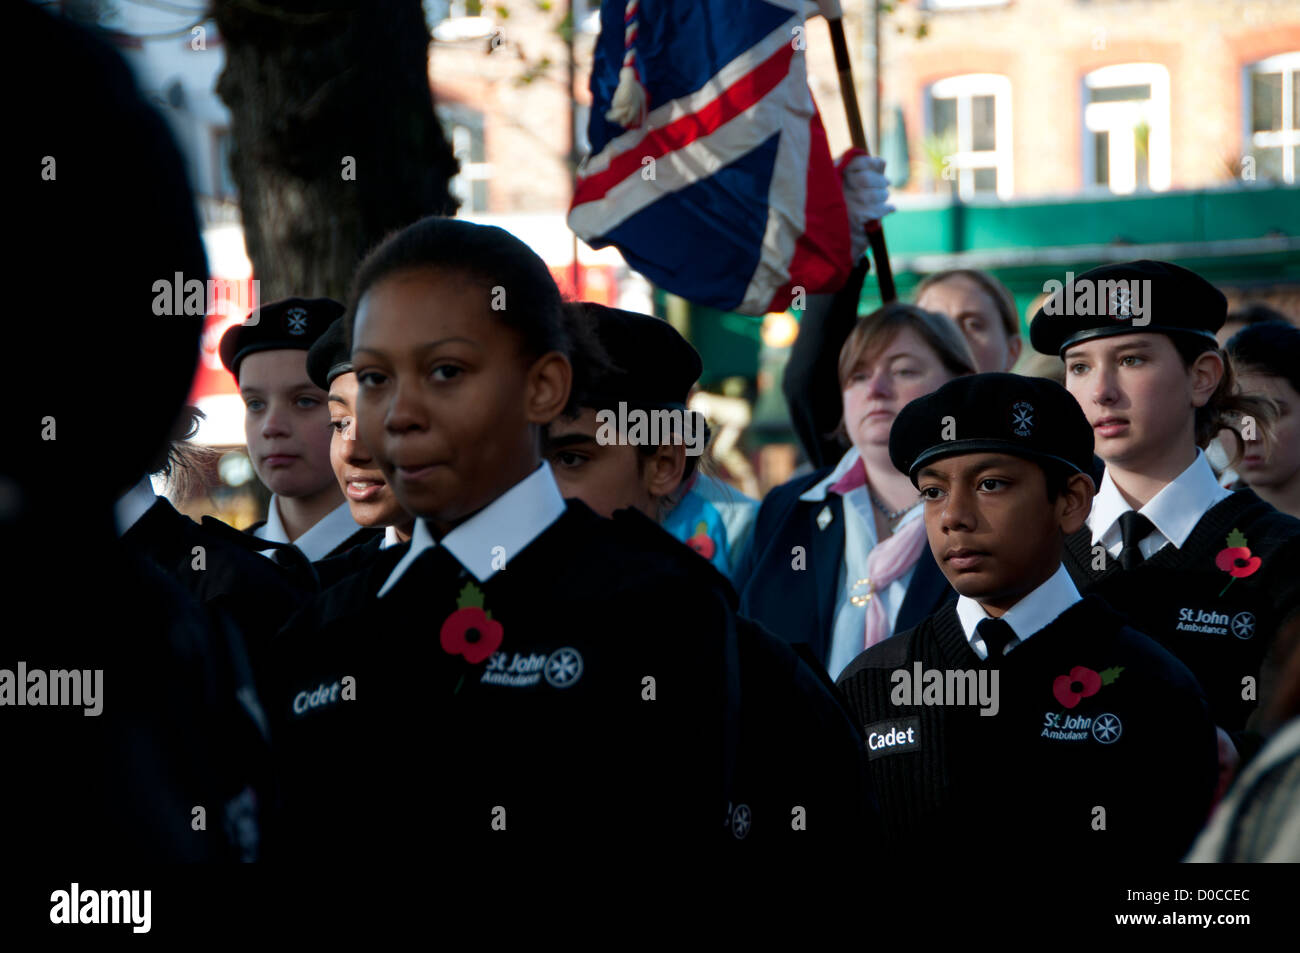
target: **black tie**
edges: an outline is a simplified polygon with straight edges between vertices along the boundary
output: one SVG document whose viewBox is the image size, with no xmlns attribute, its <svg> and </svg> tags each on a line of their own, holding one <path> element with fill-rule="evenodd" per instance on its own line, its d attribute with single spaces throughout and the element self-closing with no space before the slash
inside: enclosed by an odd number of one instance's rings
<svg viewBox="0 0 1300 953">
<path fill-rule="evenodd" d="M 302 551 L 292 544 L 283 544 L 271 550 L 270 559 L 285 570 L 287 575 L 301 586 L 309 590 L 319 589 L 319 580 L 311 562 Z"/>
<path fill-rule="evenodd" d="M 1119 560 L 1123 570 L 1132 570 L 1143 562 L 1145 557 L 1141 553 L 1140 542 L 1155 529 L 1154 524 L 1146 517 L 1136 511 L 1129 510 L 1119 516 L 1122 544 Z"/>
<path fill-rule="evenodd" d="M 976 632 L 984 642 L 988 653 L 987 661 L 991 663 L 995 660 L 1001 658 L 1007 646 L 1017 638 L 1011 626 L 1000 618 L 985 618 L 978 623 Z"/>
</svg>

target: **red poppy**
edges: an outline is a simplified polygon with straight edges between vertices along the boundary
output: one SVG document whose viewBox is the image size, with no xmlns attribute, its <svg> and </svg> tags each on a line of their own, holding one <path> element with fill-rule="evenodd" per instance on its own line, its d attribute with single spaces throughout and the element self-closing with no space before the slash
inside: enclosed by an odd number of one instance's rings
<svg viewBox="0 0 1300 953">
<path fill-rule="evenodd" d="M 712 559 L 716 551 L 716 545 L 714 541 L 708 534 L 707 525 L 703 520 L 697 524 L 695 534 L 685 542 L 705 559 Z"/>
<path fill-rule="evenodd" d="M 471 665 L 481 663 L 498 649 L 503 639 L 503 627 L 500 623 L 490 619 L 482 609 L 477 607 L 467 607 L 456 610 L 443 623 L 440 633 L 440 643 L 443 649 L 450 654 L 462 654 Z"/>
<path fill-rule="evenodd" d="M 1240 529 L 1235 529 L 1226 537 L 1226 548 L 1220 551 L 1216 557 L 1216 565 L 1219 569 L 1228 573 L 1231 577 L 1219 595 L 1222 597 L 1235 579 L 1250 576 L 1259 569 L 1262 563 L 1262 558 L 1252 556 L 1247 539 Z"/>
<path fill-rule="evenodd" d="M 1083 698 L 1092 696 L 1098 692 L 1103 683 L 1103 678 L 1098 672 L 1085 667 L 1077 666 L 1072 668 L 1069 674 L 1056 677 L 1053 686 L 1053 692 L 1057 700 L 1068 710 L 1077 706 Z"/>
<path fill-rule="evenodd" d="M 1241 578 L 1251 575 L 1260 568 L 1262 561 L 1260 557 L 1253 557 L 1248 547 L 1229 547 L 1220 551 L 1216 557 L 1216 566 L 1221 570 L 1227 572 L 1234 578 Z"/>
</svg>

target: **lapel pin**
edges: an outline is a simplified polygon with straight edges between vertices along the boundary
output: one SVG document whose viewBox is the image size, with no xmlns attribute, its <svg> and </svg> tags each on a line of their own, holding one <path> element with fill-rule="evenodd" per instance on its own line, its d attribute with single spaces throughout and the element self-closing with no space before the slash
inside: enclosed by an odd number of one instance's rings
<svg viewBox="0 0 1300 953">
<path fill-rule="evenodd" d="M 832 522 L 833 516 L 830 506 L 826 504 L 816 517 L 816 522 L 820 530 L 823 530 Z"/>
</svg>

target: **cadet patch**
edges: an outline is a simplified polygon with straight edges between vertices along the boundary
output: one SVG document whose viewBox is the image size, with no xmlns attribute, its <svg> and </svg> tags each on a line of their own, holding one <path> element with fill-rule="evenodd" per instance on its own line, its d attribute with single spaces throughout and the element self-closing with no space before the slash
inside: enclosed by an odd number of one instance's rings
<svg viewBox="0 0 1300 953">
<path fill-rule="evenodd" d="M 307 329 L 307 313 L 306 309 L 299 307 L 294 307 L 286 310 L 286 320 L 288 333 L 297 336 L 303 335 Z"/>
<path fill-rule="evenodd" d="M 887 720 L 866 725 L 863 730 L 867 741 L 869 761 L 888 755 L 918 750 L 920 746 L 920 718 L 914 717 Z"/>
<path fill-rule="evenodd" d="M 342 680 L 335 680 L 332 684 L 320 683 L 313 689 L 300 691 L 295 696 L 292 703 L 292 710 L 296 716 L 301 716 L 312 710 L 338 702 L 340 698 L 340 689 L 342 685 Z"/>
</svg>

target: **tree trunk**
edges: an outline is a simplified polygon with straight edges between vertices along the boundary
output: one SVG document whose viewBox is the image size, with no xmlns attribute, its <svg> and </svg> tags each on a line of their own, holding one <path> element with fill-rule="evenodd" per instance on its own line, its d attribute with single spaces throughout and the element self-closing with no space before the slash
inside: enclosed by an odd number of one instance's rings
<svg viewBox="0 0 1300 953">
<path fill-rule="evenodd" d="M 226 64 L 216 89 L 231 111 L 232 173 L 238 188 L 247 248 L 265 302 L 292 295 L 329 296 L 345 301 L 351 276 L 361 257 L 388 233 L 428 214 L 453 214 L 457 203 L 448 190 L 448 181 L 459 169 L 435 116 L 428 75 L 429 33 L 420 0 L 212 0 L 212 13 L 226 48 Z"/>
</svg>

